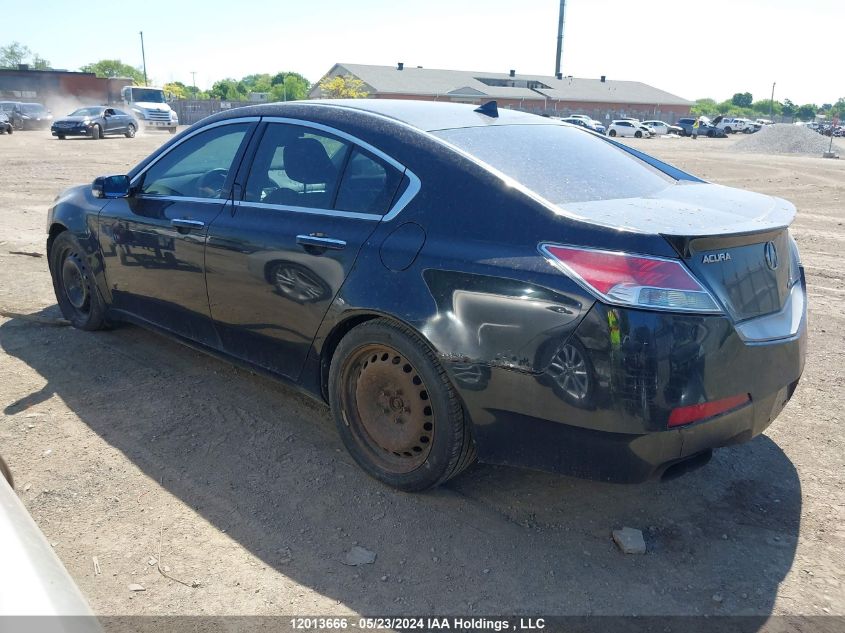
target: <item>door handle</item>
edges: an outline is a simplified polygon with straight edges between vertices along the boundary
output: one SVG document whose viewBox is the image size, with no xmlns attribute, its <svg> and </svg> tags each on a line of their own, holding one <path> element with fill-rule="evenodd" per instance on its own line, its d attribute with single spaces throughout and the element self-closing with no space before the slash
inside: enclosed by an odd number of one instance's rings
<svg viewBox="0 0 845 633">
<path fill-rule="evenodd" d="M 320 249 L 343 250 L 346 246 L 346 241 L 325 237 L 321 237 L 310 235 L 297 235 L 296 240 L 298 245 Z"/>
<path fill-rule="evenodd" d="M 191 229 L 201 229 L 205 227 L 205 223 L 202 221 L 186 219 L 175 218 L 171 220 L 171 225 L 178 228 Z"/>
</svg>

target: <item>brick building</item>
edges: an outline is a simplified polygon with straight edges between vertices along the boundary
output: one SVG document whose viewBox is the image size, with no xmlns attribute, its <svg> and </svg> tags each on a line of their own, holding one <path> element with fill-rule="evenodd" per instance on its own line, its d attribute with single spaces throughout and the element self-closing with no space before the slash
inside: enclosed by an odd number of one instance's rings
<svg viewBox="0 0 845 633">
<path fill-rule="evenodd" d="M 388 66 L 336 63 L 324 77 L 350 75 L 363 81 L 371 98 L 416 99 L 480 104 L 493 99 L 502 107 L 555 116 L 565 116 L 571 114 L 585 114 L 602 121 L 625 117 L 634 117 L 642 119 L 660 119 L 672 122 L 689 114 L 693 102 L 640 82 L 598 79 L 518 74 L 514 71 L 498 73 L 451 70 L 425 69 L 421 67 Z M 323 96 L 317 82 L 308 96 L 315 98 Z"/>
<path fill-rule="evenodd" d="M 92 73 L 74 72 L 58 70 L 33 70 L 23 66 L 17 69 L 0 69 L 0 100 L 32 102 L 42 103 L 50 109 L 52 104 L 65 104 L 70 98 L 81 103 L 96 104 L 117 103 L 121 100 L 120 92 L 122 87 L 133 84 L 133 80 L 128 78 L 99 78 Z"/>
</svg>

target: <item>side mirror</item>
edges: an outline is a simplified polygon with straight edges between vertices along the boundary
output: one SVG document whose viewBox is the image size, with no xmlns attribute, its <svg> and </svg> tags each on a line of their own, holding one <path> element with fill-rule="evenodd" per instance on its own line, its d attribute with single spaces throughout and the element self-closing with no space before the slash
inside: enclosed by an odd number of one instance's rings
<svg viewBox="0 0 845 633">
<path fill-rule="evenodd" d="M 97 198 L 115 199 L 128 197 L 130 192 L 130 184 L 128 176 L 124 175 L 115 175 L 111 176 L 102 176 L 95 179 L 92 184 L 92 194 Z"/>
</svg>

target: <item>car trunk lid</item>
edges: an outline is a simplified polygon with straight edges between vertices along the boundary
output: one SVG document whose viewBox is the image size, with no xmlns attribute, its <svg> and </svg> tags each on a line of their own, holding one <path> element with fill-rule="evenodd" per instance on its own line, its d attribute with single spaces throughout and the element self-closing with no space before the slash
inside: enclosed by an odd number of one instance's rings
<svg viewBox="0 0 845 633">
<path fill-rule="evenodd" d="M 762 194 L 705 183 L 678 183 L 649 197 L 589 202 L 565 206 L 566 212 L 580 217 L 586 221 L 626 231 L 661 235 L 670 243 L 693 273 L 719 300 L 734 320 L 741 321 L 776 312 L 784 306 L 789 292 L 790 266 L 790 246 L 787 228 L 795 216 L 795 207 L 787 201 Z"/>
</svg>

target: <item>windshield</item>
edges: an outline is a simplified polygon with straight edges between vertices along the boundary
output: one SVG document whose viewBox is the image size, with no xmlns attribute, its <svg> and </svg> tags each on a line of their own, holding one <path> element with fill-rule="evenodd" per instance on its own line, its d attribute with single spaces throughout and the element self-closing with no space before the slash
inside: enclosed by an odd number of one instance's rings
<svg viewBox="0 0 845 633">
<path fill-rule="evenodd" d="M 86 108 L 81 108 L 74 111 L 68 116 L 99 116 L 103 113 L 103 108 L 91 107 Z"/>
<path fill-rule="evenodd" d="M 150 89 L 133 87 L 131 93 L 133 102 L 142 102 L 165 103 L 165 100 L 163 91 L 158 89 Z"/>
<path fill-rule="evenodd" d="M 610 143 L 578 129 L 561 125 L 512 125 L 438 130 L 434 134 L 493 167 L 553 203 L 569 203 L 649 196 L 673 184 L 674 180 Z"/>
<path fill-rule="evenodd" d="M 37 114 L 45 112 L 46 110 L 43 105 L 37 104 L 21 104 L 21 112 L 28 114 Z"/>
</svg>

